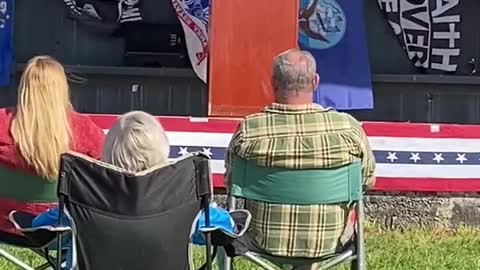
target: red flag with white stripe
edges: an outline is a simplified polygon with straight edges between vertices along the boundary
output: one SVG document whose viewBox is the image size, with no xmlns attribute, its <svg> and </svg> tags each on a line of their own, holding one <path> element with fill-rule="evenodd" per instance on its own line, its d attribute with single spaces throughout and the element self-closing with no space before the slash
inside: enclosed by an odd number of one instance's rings
<svg viewBox="0 0 480 270">
<path fill-rule="evenodd" d="M 381 123 L 365 122 L 363 127 L 368 136 L 377 164 L 376 175 L 377 179 L 375 190 L 382 191 L 420 191 L 443 192 L 480 192 L 480 126 L 464 125 L 441 125 L 398 123 Z M 238 120 L 230 119 L 199 119 L 183 117 L 158 117 L 167 132 L 171 145 L 171 159 L 176 158 L 191 152 L 201 151 L 208 155 L 212 158 L 211 167 L 213 171 L 215 188 L 223 188 L 224 160 L 226 148 L 238 124 Z M 117 116 L 97 115 L 91 115 L 94 122 L 107 131 L 113 124 Z"/>
</svg>

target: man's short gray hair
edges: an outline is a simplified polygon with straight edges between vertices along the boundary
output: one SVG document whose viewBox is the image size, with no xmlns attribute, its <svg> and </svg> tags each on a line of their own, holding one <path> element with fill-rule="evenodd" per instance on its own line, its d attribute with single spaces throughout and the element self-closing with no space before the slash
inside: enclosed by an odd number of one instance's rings
<svg viewBox="0 0 480 270">
<path fill-rule="evenodd" d="M 273 61 L 273 76 L 272 81 L 274 90 L 283 92 L 284 94 L 293 93 L 304 90 L 311 90 L 312 83 L 316 74 L 316 62 L 313 56 L 309 52 L 296 49 L 290 49 L 276 56 Z M 293 54 L 297 54 L 299 60 L 293 61 L 291 60 Z"/>
<path fill-rule="evenodd" d="M 134 111 L 125 114 L 120 117 L 109 131 L 106 137 L 105 143 L 103 148 L 102 161 L 109 163 L 132 172 L 139 172 L 150 168 L 155 165 L 168 162 L 169 151 L 170 147 L 168 139 L 164 130 L 160 123 L 151 115 L 140 111 Z"/>
</svg>

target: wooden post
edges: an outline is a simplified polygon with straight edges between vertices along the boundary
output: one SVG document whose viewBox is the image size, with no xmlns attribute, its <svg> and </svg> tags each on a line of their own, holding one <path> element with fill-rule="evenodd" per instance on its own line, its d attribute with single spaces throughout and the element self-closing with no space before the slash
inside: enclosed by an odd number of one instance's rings
<svg viewBox="0 0 480 270">
<path fill-rule="evenodd" d="M 210 23 L 209 94 L 209 116 L 242 116 L 259 111 L 274 99 L 271 87 L 271 74 L 273 57 L 282 51 L 292 48 L 298 47 L 298 24 L 299 4 L 298 0 L 212 0 Z"/>
</svg>

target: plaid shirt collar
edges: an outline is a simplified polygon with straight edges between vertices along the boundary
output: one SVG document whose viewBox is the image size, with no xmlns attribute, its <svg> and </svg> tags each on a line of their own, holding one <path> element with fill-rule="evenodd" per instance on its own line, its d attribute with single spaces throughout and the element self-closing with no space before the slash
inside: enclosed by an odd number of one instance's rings
<svg viewBox="0 0 480 270">
<path fill-rule="evenodd" d="M 269 113 L 278 113 L 282 114 L 297 113 L 315 113 L 321 111 L 328 111 L 332 110 L 330 107 L 326 108 L 320 105 L 315 103 L 307 104 L 296 105 L 286 104 L 276 103 L 274 102 L 264 108 L 264 112 Z"/>
</svg>

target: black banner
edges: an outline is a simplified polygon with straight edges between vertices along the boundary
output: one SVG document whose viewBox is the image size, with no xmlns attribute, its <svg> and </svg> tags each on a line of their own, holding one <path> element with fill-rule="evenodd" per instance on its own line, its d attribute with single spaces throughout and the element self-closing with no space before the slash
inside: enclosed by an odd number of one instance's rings
<svg viewBox="0 0 480 270">
<path fill-rule="evenodd" d="M 461 35 L 461 12 L 459 4 L 459 0 L 378 0 L 381 9 L 385 15 L 395 34 L 406 51 L 408 56 L 415 66 L 421 68 L 428 70 L 439 70 L 449 72 L 456 72 L 457 70 L 459 57 L 461 53 L 460 47 Z"/>
<path fill-rule="evenodd" d="M 96 21 L 100 23 L 121 23 L 142 21 L 142 16 L 140 8 L 141 0 L 111 0 L 107 1 L 103 0 L 64 0 L 64 2 L 67 6 L 71 14 L 76 18 L 83 21 Z"/>
</svg>

